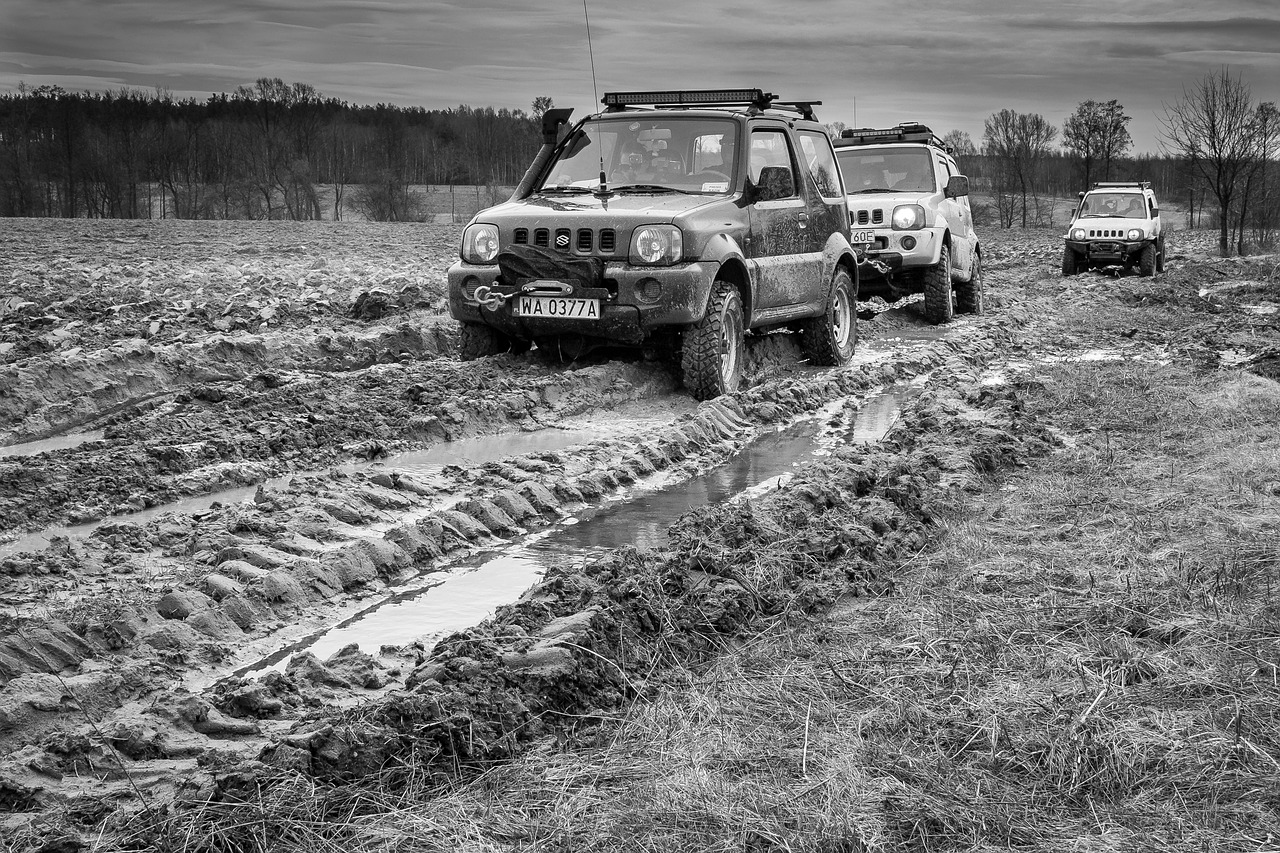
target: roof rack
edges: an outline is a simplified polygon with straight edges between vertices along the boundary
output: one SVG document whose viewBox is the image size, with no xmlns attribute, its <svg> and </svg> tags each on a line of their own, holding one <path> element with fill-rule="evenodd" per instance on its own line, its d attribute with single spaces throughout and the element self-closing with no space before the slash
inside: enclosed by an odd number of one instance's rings
<svg viewBox="0 0 1280 853">
<path fill-rule="evenodd" d="M 1145 190 L 1151 188 L 1151 181 L 1117 181 L 1115 182 L 1094 182 L 1091 189 L 1108 188 L 1132 188 L 1137 187 Z"/>
<path fill-rule="evenodd" d="M 894 127 L 881 129 L 873 128 L 852 128 L 843 130 L 835 144 L 846 146 L 880 144 L 900 142 L 923 142 L 933 145 L 951 153 L 953 148 L 939 137 L 928 127 L 918 122 L 904 122 Z"/>
<path fill-rule="evenodd" d="M 804 119 L 817 121 L 813 108 L 823 102 L 815 100 L 807 101 L 777 101 L 777 96 L 757 88 L 741 89 L 644 91 L 628 92 L 609 92 L 600 100 L 608 112 L 622 111 L 631 107 L 644 106 L 656 108 L 696 108 L 738 106 L 747 107 L 750 112 L 760 112 L 771 109 L 777 109 L 797 112 Z"/>
</svg>

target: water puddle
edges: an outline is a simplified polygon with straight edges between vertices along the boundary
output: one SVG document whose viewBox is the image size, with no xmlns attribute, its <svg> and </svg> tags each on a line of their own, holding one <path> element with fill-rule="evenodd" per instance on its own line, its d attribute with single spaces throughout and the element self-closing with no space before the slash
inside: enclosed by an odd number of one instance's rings
<svg viewBox="0 0 1280 853">
<path fill-rule="evenodd" d="M 445 635 L 475 625 L 538 581 L 547 567 L 569 561 L 579 565 L 626 544 L 648 549 L 664 545 L 670 526 L 692 508 L 755 496 L 776 487 L 842 445 L 880 441 L 897 419 L 904 399 L 918 386 L 893 389 L 867 399 L 851 418 L 842 418 L 840 403 L 783 429 L 760 436 L 735 457 L 706 473 L 673 483 L 658 475 L 619 492 L 603 504 L 582 510 L 552 528 L 476 556 L 442 580 L 438 578 L 403 589 L 363 609 L 330 629 L 320 631 L 237 671 L 236 676 L 283 668 L 291 655 L 308 650 L 323 660 L 351 643 L 375 655 L 382 646 L 402 646 L 418 640 L 428 647 Z"/>
<path fill-rule="evenodd" d="M 101 429 L 88 432 L 67 434 L 44 439 L 0 446 L 0 458 L 7 457 L 20 457 L 33 456 L 42 453 L 74 448 L 88 442 L 101 440 L 105 434 Z"/>
<path fill-rule="evenodd" d="M 350 462 L 324 469 L 291 472 L 264 481 L 266 488 L 278 487 L 292 477 L 323 474 L 334 470 L 348 474 L 360 472 L 393 471 L 421 476 L 437 473 L 447 465 L 477 465 L 504 458 L 558 450 L 600 439 L 599 430 L 549 428 L 544 430 L 479 437 L 440 443 L 425 449 L 395 454 L 370 462 Z M 106 521 L 143 524 L 167 513 L 197 514 L 208 511 L 216 503 L 228 505 L 251 499 L 259 486 L 255 484 L 181 499 L 137 512 L 113 516 L 103 520 L 74 525 L 48 527 L 0 544 L 0 558 L 17 553 L 46 549 L 53 537 L 83 539 Z"/>
</svg>

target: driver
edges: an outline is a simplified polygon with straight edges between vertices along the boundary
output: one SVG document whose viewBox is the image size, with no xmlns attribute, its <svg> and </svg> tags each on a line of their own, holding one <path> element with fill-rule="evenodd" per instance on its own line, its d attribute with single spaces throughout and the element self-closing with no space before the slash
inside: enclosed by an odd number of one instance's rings
<svg viewBox="0 0 1280 853">
<path fill-rule="evenodd" d="M 611 178 L 615 181 L 624 181 L 630 183 L 642 183 L 652 181 L 655 176 L 650 168 L 648 151 L 637 142 L 628 142 L 623 145 L 620 155 L 619 164 L 614 170 Z"/>
</svg>

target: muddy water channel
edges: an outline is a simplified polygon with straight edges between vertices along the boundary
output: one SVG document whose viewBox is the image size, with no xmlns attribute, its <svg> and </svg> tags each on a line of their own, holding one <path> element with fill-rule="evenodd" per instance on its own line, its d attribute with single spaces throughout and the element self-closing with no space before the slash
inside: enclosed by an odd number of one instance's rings
<svg viewBox="0 0 1280 853">
<path fill-rule="evenodd" d="M 382 646 L 399 647 L 417 641 L 428 649 L 443 636 L 478 623 L 538 581 L 549 566 L 567 561 L 582 564 L 605 552 L 630 544 L 641 549 L 663 546 L 670 526 L 692 508 L 750 497 L 781 485 L 798 470 L 844 445 L 879 441 L 895 423 L 904 401 L 914 394 L 920 383 L 895 387 L 867 399 L 852 415 L 844 413 L 839 402 L 779 430 L 759 436 L 734 457 L 704 474 L 677 481 L 658 475 L 615 493 L 602 503 L 567 516 L 551 528 L 474 554 L 444 578 L 419 579 L 394 591 L 335 625 L 295 642 L 237 670 L 236 675 L 251 675 L 282 667 L 294 653 L 309 651 L 322 660 L 352 643 L 375 655 Z"/>
</svg>

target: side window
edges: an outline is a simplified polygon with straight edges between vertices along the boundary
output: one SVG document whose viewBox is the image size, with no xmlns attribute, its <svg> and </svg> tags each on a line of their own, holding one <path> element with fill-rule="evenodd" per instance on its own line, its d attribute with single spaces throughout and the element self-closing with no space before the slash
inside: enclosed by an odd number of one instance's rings
<svg viewBox="0 0 1280 853">
<path fill-rule="evenodd" d="M 759 129 L 752 132 L 749 153 L 749 174 L 752 181 L 758 184 L 762 168 L 769 166 L 784 166 L 791 175 L 792 189 L 792 196 L 796 195 L 794 173 L 788 140 L 783 130 Z"/>
<path fill-rule="evenodd" d="M 834 152 L 828 136 L 824 133 L 813 131 L 800 131 L 799 140 L 804 160 L 823 200 L 834 201 L 842 200 L 844 194 L 836 164 Z"/>
</svg>

